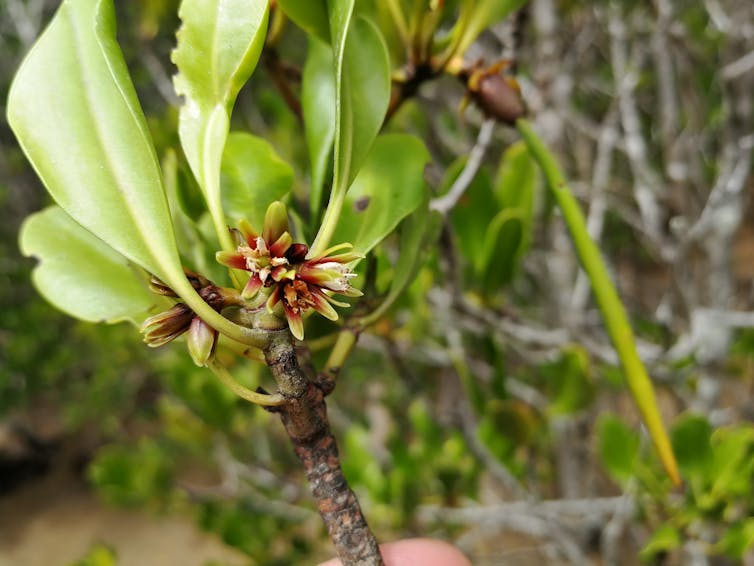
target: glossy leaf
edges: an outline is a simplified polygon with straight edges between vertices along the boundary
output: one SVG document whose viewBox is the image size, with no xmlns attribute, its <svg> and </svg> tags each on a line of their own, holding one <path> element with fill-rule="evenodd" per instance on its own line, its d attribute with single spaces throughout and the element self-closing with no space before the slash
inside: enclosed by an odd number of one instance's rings
<svg viewBox="0 0 754 566">
<path fill-rule="evenodd" d="M 116 322 L 127 320 L 135 323 L 140 321 L 160 298 L 149 292 L 145 277 L 141 276 L 126 259 L 78 224 L 58 206 L 52 206 L 25 219 L 20 232 L 20 247 L 23 255 L 36 257 L 40 262 L 33 271 L 32 277 L 35 286 L 42 296 L 57 308 L 73 317 L 92 322 Z"/>
<path fill-rule="evenodd" d="M 185 277 L 177 249 L 163 183 L 153 145 L 121 52 L 115 38 L 115 21 L 112 0 L 66 0 L 22 64 L 11 86 L 8 101 L 8 120 L 23 150 L 54 199 L 74 220 L 128 259 L 156 275 L 176 291 L 196 313 L 218 330 L 239 341 L 254 345 L 260 343 L 259 334 L 234 324 L 221 316 L 202 300 Z"/>
<path fill-rule="evenodd" d="M 430 157 L 424 145 L 417 137 L 401 134 L 388 134 L 378 138 L 367 160 L 350 189 L 333 239 L 335 243 L 350 242 L 358 252 L 366 253 L 393 231 L 401 220 L 416 210 L 425 197 L 424 168 Z"/>
<path fill-rule="evenodd" d="M 182 275 L 158 164 L 146 124 L 115 37 L 115 24 L 112 3 L 106 0 L 66 0 L 19 70 L 11 88 L 8 103 L 8 120 L 24 151 L 52 196 L 73 219 L 126 257 L 164 279 Z"/>
<path fill-rule="evenodd" d="M 333 57 L 331 47 L 314 38 L 310 38 L 307 59 L 304 67 L 302 81 L 302 109 L 304 117 L 305 133 L 311 169 L 310 188 L 310 210 L 312 219 L 318 221 L 326 178 L 331 162 L 335 132 L 336 114 L 335 101 L 336 97 L 335 80 L 333 72 Z"/>
<path fill-rule="evenodd" d="M 179 133 L 185 154 L 204 194 L 221 244 L 226 249 L 232 248 L 222 207 L 220 187 L 221 161 L 229 129 L 230 114 L 238 92 L 251 75 L 258 61 L 266 33 L 269 2 L 256 0 L 183 0 L 179 13 L 182 25 L 177 35 L 177 46 L 172 56 L 179 72 L 174 78 L 175 91 L 184 98 L 179 117 Z"/>
<path fill-rule="evenodd" d="M 335 150 L 335 169 L 339 184 L 335 188 L 347 187 L 355 177 L 364 161 L 381 127 L 387 110 L 391 90 L 390 68 L 386 46 L 379 31 L 371 21 L 357 16 L 350 26 L 344 49 L 335 53 L 337 92 Z"/>
<path fill-rule="evenodd" d="M 330 31 L 327 4 L 326 0 L 278 0 L 277 4 L 290 19 L 309 34 L 315 36 L 328 44 L 330 40 Z"/>
<path fill-rule="evenodd" d="M 362 17 L 352 18 L 353 0 L 331 0 L 328 4 L 330 26 L 335 66 L 336 112 L 334 151 L 333 184 L 327 209 L 319 232 L 312 247 L 312 253 L 316 255 L 327 247 L 337 224 L 348 188 L 361 167 L 381 127 L 387 110 L 390 94 L 390 67 L 387 49 L 379 30 L 369 21 Z"/>
<path fill-rule="evenodd" d="M 367 325 L 377 321 L 396 301 L 417 276 L 426 258 L 429 246 L 437 241 L 442 219 L 440 214 L 435 211 L 430 211 L 428 205 L 429 201 L 427 193 L 424 200 L 412 214 L 404 219 L 400 228 L 399 254 L 393 272 L 389 290 L 377 309 L 362 320 L 362 324 Z"/>
<path fill-rule="evenodd" d="M 600 417 L 597 427 L 598 453 L 603 466 L 613 479 L 624 486 L 633 476 L 635 463 L 638 453 L 640 442 L 638 434 L 616 416 L 606 414 Z"/>
<path fill-rule="evenodd" d="M 229 135 L 223 156 L 221 181 L 224 209 L 234 224 L 241 218 L 249 220 L 256 228 L 261 230 L 265 213 L 269 204 L 274 201 L 283 199 L 290 191 L 294 177 L 292 167 L 280 157 L 269 143 L 263 139 L 247 133 L 234 132 Z"/>
<path fill-rule="evenodd" d="M 588 233 L 585 219 L 578 203 L 571 193 L 557 161 L 541 140 L 527 120 L 519 119 L 516 123 L 517 128 L 532 155 L 539 165 L 546 179 L 548 187 L 562 214 L 581 264 L 590 281 L 598 305 L 603 317 L 609 335 L 625 373 L 627 382 L 661 460 L 669 476 L 676 485 L 680 485 L 680 476 L 672 447 L 658 408 L 653 386 L 636 348 L 634 336 L 624 307 L 611 280 L 599 249 Z"/>
</svg>

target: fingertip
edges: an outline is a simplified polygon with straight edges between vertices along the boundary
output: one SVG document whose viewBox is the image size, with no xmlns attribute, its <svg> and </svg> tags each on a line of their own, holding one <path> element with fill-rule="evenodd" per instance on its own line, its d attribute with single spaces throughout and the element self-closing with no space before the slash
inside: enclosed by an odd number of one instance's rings
<svg viewBox="0 0 754 566">
<path fill-rule="evenodd" d="M 471 562 L 454 546 L 444 541 L 421 538 L 404 540 L 380 545 L 381 550 L 386 566 L 471 566 Z M 322 566 L 341 566 L 341 562 L 337 558 L 318 565 Z"/>
</svg>

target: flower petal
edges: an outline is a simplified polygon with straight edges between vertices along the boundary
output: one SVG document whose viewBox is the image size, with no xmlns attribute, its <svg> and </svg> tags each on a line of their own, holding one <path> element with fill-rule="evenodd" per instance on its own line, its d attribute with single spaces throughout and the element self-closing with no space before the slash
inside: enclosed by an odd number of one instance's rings
<svg viewBox="0 0 754 566">
<path fill-rule="evenodd" d="M 316 288 L 310 288 L 310 295 L 313 308 L 322 315 L 330 320 L 334 321 L 339 318 L 338 314 L 328 300 L 327 296 Z"/>
<path fill-rule="evenodd" d="M 253 298 L 257 293 L 263 284 L 258 274 L 256 273 L 252 275 L 242 291 L 242 298 L 246 300 Z"/>
<path fill-rule="evenodd" d="M 267 243 L 276 242 L 281 237 L 284 232 L 289 231 L 287 210 L 284 204 L 279 201 L 275 201 L 269 205 L 266 211 L 262 236 Z"/>
<path fill-rule="evenodd" d="M 178 303 L 168 310 L 157 314 L 145 320 L 141 327 L 141 331 L 144 335 L 144 340 L 149 346 L 156 347 L 166 344 L 181 335 L 188 329 L 194 314 L 192 310 L 184 303 Z"/>
<path fill-rule="evenodd" d="M 303 323 L 300 312 L 296 309 L 291 308 L 284 300 L 283 304 L 286 317 L 291 333 L 299 340 L 303 340 L 304 334 Z"/>
<path fill-rule="evenodd" d="M 270 247 L 270 255 L 273 257 L 283 257 L 292 244 L 292 237 L 289 232 L 285 231 Z"/>
<path fill-rule="evenodd" d="M 259 235 L 258 233 L 247 219 L 241 219 L 238 224 L 238 228 L 249 246 L 253 247 L 252 243 Z"/>
<path fill-rule="evenodd" d="M 308 261 L 317 262 L 328 256 L 332 253 L 344 249 L 349 249 L 353 248 L 353 245 L 347 242 L 345 242 L 330 247 L 323 252 L 317 256 L 309 259 Z"/>
<path fill-rule="evenodd" d="M 282 297 L 282 286 L 278 285 L 274 287 L 273 291 L 266 302 L 266 307 L 268 312 L 272 313 L 274 308 L 281 299 Z"/>
<path fill-rule="evenodd" d="M 248 270 L 246 259 L 242 254 L 236 252 L 218 251 L 215 256 L 218 263 L 227 267 L 235 269 Z"/>
</svg>

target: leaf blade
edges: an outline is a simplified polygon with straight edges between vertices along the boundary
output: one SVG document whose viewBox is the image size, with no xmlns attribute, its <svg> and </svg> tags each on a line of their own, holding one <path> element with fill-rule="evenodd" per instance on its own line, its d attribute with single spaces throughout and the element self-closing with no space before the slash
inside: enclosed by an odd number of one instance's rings
<svg viewBox="0 0 754 566">
<path fill-rule="evenodd" d="M 256 68 L 264 41 L 268 16 L 268 2 L 252 0 L 184 0 L 179 11 L 182 25 L 177 35 L 178 43 L 171 57 L 179 71 L 174 80 L 175 92 L 185 98 L 179 112 L 179 136 L 189 164 L 204 194 L 221 247 L 232 250 L 232 242 L 228 232 L 222 202 L 220 178 L 222 155 L 229 131 L 230 116 L 237 94 Z"/>
<path fill-rule="evenodd" d="M 322 252 L 328 245 L 336 228 L 348 188 L 361 167 L 381 127 L 386 114 L 390 95 L 390 65 L 388 52 L 380 31 L 368 20 L 361 16 L 353 18 L 353 0 L 329 0 L 328 6 L 335 67 L 336 107 L 333 171 L 333 182 L 328 204 L 320 229 L 312 246 L 312 255 Z"/>
<path fill-rule="evenodd" d="M 65 0 L 47 28 L 24 60 L 10 88 L 7 110 L 8 121 L 22 149 L 55 201 L 78 223 L 122 255 L 161 278 L 200 316 L 219 331 L 240 342 L 258 346 L 263 341 L 257 332 L 235 325 L 215 311 L 198 295 L 185 277 L 179 256 L 162 178 L 154 147 L 122 54 L 115 38 L 115 20 L 112 0 Z"/>
<path fill-rule="evenodd" d="M 8 120 L 22 148 L 52 196 L 76 221 L 123 255 L 161 277 L 166 277 L 180 267 L 158 163 L 145 122 L 123 60 L 114 38 L 115 26 L 111 2 L 99 0 L 67 0 L 22 65 L 11 87 L 8 104 Z"/>
<path fill-rule="evenodd" d="M 35 287 L 45 299 L 58 309 L 76 318 L 91 322 L 106 322 L 113 323 L 126 320 L 136 324 L 157 302 L 157 297 L 149 292 L 145 280 L 137 274 L 126 259 L 78 224 L 59 207 L 54 205 L 27 217 L 20 230 L 19 245 L 23 255 L 38 258 L 40 263 L 35 267 L 32 276 Z"/>
<path fill-rule="evenodd" d="M 395 228 L 401 220 L 417 209 L 425 198 L 424 166 L 430 159 L 429 153 L 423 143 L 416 137 L 404 134 L 386 134 L 379 137 L 347 196 L 333 240 L 337 243 L 350 242 L 360 253 L 367 253 Z"/>
</svg>

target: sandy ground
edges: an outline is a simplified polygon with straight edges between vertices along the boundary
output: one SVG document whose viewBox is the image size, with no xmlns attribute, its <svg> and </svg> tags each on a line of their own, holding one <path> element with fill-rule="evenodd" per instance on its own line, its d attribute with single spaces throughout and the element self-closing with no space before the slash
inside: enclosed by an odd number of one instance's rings
<svg viewBox="0 0 754 566">
<path fill-rule="evenodd" d="M 227 566 L 249 565 L 248 559 L 238 552 L 226 546 L 217 538 L 200 531 L 189 518 L 157 517 L 140 512 L 114 509 L 104 506 L 86 487 L 80 480 L 63 471 L 56 471 L 37 480 L 27 483 L 0 499 L 0 566 L 66 566 L 84 556 L 95 542 L 102 542 L 115 549 L 118 556 L 117 566 L 202 566 L 210 561 Z"/>
</svg>

